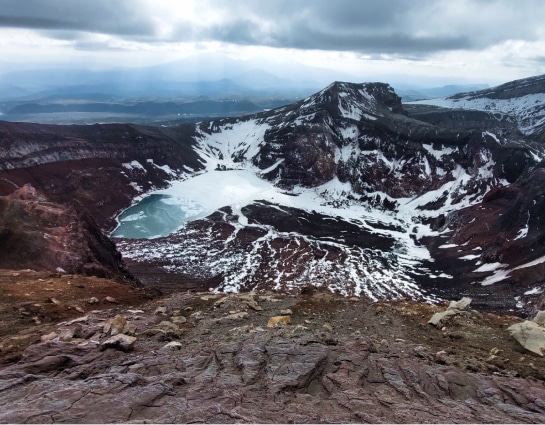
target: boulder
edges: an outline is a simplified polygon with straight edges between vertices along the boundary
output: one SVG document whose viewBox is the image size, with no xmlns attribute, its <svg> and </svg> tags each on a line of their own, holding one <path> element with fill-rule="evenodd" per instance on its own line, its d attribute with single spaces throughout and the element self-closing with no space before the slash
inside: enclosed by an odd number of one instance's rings
<svg viewBox="0 0 545 425">
<path fill-rule="evenodd" d="M 451 301 L 449 305 L 445 311 L 435 313 L 428 322 L 428 323 L 438 327 L 443 323 L 441 322 L 446 322 L 449 317 L 454 316 L 459 314 L 469 306 L 473 299 L 464 296 L 461 300 L 457 301 Z"/>
<path fill-rule="evenodd" d="M 507 329 L 510 334 L 527 350 L 540 356 L 544 356 L 545 352 L 545 328 L 540 326 L 532 321 L 523 321 L 525 322 L 514 324 Z"/>
<path fill-rule="evenodd" d="M 123 334 L 120 333 L 111 337 L 105 341 L 100 344 L 100 349 L 102 351 L 108 348 L 112 348 L 127 352 L 132 350 L 137 338 L 135 337 Z"/>
</svg>

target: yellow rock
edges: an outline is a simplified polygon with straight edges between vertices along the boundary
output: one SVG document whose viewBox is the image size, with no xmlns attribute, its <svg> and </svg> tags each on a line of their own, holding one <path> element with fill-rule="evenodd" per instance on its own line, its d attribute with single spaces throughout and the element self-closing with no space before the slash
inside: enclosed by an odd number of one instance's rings
<svg viewBox="0 0 545 425">
<path fill-rule="evenodd" d="M 278 323 L 289 324 L 291 323 L 291 317 L 288 315 L 284 316 L 274 316 L 270 318 L 267 324 L 267 327 L 275 327 Z"/>
</svg>

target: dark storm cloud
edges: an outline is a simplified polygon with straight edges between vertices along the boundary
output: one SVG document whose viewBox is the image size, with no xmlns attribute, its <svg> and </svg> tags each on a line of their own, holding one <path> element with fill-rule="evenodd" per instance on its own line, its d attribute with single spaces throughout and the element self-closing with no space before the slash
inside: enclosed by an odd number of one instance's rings
<svg viewBox="0 0 545 425">
<path fill-rule="evenodd" d="M 420 58 L 436 52 L 460 49 L 469 50 L 482 49 L 509 39 L 535 40 L 543 36 L 541 17 L 545 15 L 545 3 L 541 0 L 462 0 L 458 1 L 442 0 L 335 0 L 238 0 L 234 1 L 216 0 L 199 0 L 195 2 L 195 16 L 184 21 L 172 21 L 164 5 L 184 11 L 184 1 L 155 3 L 151 0 L 0 0 L 0 26 L 36 29 L 49 32 L 51 37 L 74 40 L 74 31 L 109 34 L 129 40 L 152 42 L 217 41 L 236 44 L 305 49 L 351 51 L 363 54 L 388 54 L 406 57 Z M 165 33 L 162 29 L 169 24 L 172 30 Z M 157 9 L 157 16 L 150 12 Z"/>
<path fill-rule="evenodd" d="M 81 31 L 112 34 L 126 36 L 153 36 L 155 29 L 154 25 L 147 16 L 141 14 L 138 0 L 23 0 L 0 0 L 0 27 L 23 28 L 41 30 Z"/>
<path fill-rule="evenodd" d="M 416 0 L 406 1 L 384 0 L 380 1 L 358 0 L 270 1 L 265 3 L 253 1 L 222 2 L 215 0 L 209 0 L 207 5 L 215 10 L 221 10 L 225 17 L 220 32 L 215 28 L 202 28 L 201 38 L 220 38 L 227 42 L 307 49 L 346 50 L 367 53 L 416 54 L 420 55 L 440 51 L 462 49 L 482 49 L 509 39 L 536 40 L 539 35 L 545 2 L 532 0 L 515 2 L 502 0 L 480 1 L 438 1 Z"/>
</svg>

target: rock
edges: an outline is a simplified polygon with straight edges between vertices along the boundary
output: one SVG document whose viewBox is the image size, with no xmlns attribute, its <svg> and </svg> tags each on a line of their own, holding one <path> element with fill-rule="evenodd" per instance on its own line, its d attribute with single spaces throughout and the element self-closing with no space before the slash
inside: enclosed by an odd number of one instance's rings
<svg viewBox="0 0 545 425">
<path fill-rule="evenodd" d="M 203 301 L 216 300 L 222 296 L 221 294 L 209 294 L 211 295 L 206 295 L 201 297 L 200 299 Z"/>
<path fill-rule="evenodd" d="M 180 351 L 183 346 L 183 344 L 177 341 L 172 341 L 168 343 L 163 347 L 158 351 L 164 352 L 173 351 Z"/>
<path fill-rule="evenodd" d="M 117 304 L 118 303 L 116 299 L 110 296 L 108 296 L 104 298 L 104 302 L 115 304 Z"/>
<path fill-rule="evenodd" d="M 178 324 L 182 324 L 187 322 L 187 321 L 186 317 L 182 316 L 174 316 L 170 318 L 173 323 Z"/>
<path fill-rule="evenodd" d="M 263 308 L 259 306 L 257 302 L 254 300 L 248 300 L 250 301 L 245 301 L 245 304 L 249 306 L 249 307 L 255 311 L 262 311 L 263 309 Z"/>
<path fill-rule="evenodd" d="M 506 330 L 527 350 L 540 356 L 544 356 L 545 352 L 545 329 L 532 321 L 526 321 L 512 325 Z"/>
<path fill-rule="evenodd" d="M 162 321 L 155 327 L 157 328 L 166 331 L 176 332 L 180 330 L 179 326 L 169 321 Z"/>
<path fill-rule="evenodd" d="M 55 332 L 51 332 L 51 333 L 44 335 L 41 336 L 41 341 L 44 342 L 50 341 L 60 336 Z"/>
<path fill-rule="evenodd" d="M 136 334 L 137 330 L 137 326 L 135 324 L 128 322 L 124 325 L 122 332 L 123 334 L 130 335 L 132 336 Z"/>
<path fill-rule="evenodd" d="M 291 309 L 285 309 L 280 311 L 281 315 L 292 315 L 293 313 Z"/>
<path fill-rule="evenodd" d="M 448 317 L 453 316 L 459 314 L 459 310 L 445 310 L 447 311 L 438 312 L 433 315 L 428 322 L 428 324 L 431 324 L 437 327 L 441 327 L 442 325 L 442 321 L 446 321 L 445 319 L 450 318 Z"/>
<path fill-rule="evenodd" d="M 214 307 L 218 307 L 225 303 L 229 297 L 230 296 L 226 296 L 214 302 Z"/>
<path fill-rule="evenodd" d="M 89 304 L 96 304 L 100 302 L 98 298 L 94 297 L 90 298 L 87 302 Z"/>
<path fill-rule="evenodd" d="M 228 315 L 217 320 L 218 323 L 224 322 L 226 321 L 239 320 L 243 319 L 249 316 L 249 313 L 245 312 L 237 312 Z"/>
<path fill-rule="evenodd" d="M 450 363 L 450 360 L 446 351 L 442 350 L 436 353 L 435 354 L 435 361 L 436 363 L 446 365 Z"/>
<path fill-rule="evenodd" d="M 61 302 L 55 298 L 53 297 L 51 297 L 47 299 L 48 302 L 54 304 L 54 305 L 58 305 L 62 303 Z"/>
<path fill-rule="evenodd" d="M 177 325 L 169 321 L 162 321 L 151 330 L 154 330 L 162 332 L 162 338 L 168 339 L 173 338 L 179 338 L 183 332 Z"/>
<path fill-rule="evenodd" d="M 510 360 L 503 357 L 494 355 L 490 355 L 485 361 L 489 364 L 496 366 L 502 369 L 504 369 L 509 361 Z"/>
<path fill-rule="evenodd" d="M 100 344 L 101 351 L 106 350 L 104 349 L 112 348 L 127 352 L 132 350 L 137 339 L 136 337 L 131 336 L 120 333 L 111 337 L 105 341 Z"/>
<path fill-rule="evenodd" d="M 534 318 L 533 317 L 532 321 L 540 326 L 545 327 L 545 311 L 538 311 Z"/>
<path fill-rule="evenodd" d="M 267 325 L 267 327 L 274 327 L 278 324 L 290 324 L 291 322 L 291 317 L 288 315 L 284 315 L 282 316 L 274 316 L 269 319 Z"/>
<path fill-rule="evenodd" d="M 352 302 L 356 302 L 360 301 L 360 298 L 358 297 L 353 296 L 353 297 L 348 298 L 348 300 Z"/>
<path fill-rule="evenodd" d="M 123 330 L 127 322 L 127 321 L 123 316 L 119 315 L 118 315 L 114 317 L 115 318 L 109 320 L 104 324 L 103 329 L 103 333 L 108 334 L 114 335 L 123 333 Z"/>
<path fill-rule="evenodd" d="M 157 307 L 154 313 L 154 314 L 159 315 L 166 315 L 167 309 L 166 307 L 162 306 L 161 307 Z"/>
<path fill-rule="evenodd" d="M 78 323 L 87 322 L 89 318 L 89 316 L 87 315 L 85 316 L 81 316 L 83 317 L 76 318 L 66 323 L 69 325 L 72 325 Z"/>
<path fill-rule="evenodd" d="M 451 301 L 447 309 L 447 311 L 452 310 L 464 310 L 471 304 L 472 300 L 471 298 L 467 297 L 463 297 L 461 300 L 457 301 Z"/>
<path fill-rule="evenodd" d="M 490 352 L 491 355 L 497 355 L 503 353 L 503 350 L 499 349 L 496 347 L 495 347 L 491 349 Z"/>
</svg>

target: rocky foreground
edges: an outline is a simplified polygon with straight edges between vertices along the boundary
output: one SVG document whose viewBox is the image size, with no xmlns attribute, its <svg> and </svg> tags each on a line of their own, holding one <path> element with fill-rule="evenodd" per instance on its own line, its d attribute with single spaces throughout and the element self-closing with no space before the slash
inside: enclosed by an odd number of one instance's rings
<svg viewBox="0 0 545 425">
<path fill-rule="evenodd" d="M 545 358 L 525 350 L 507 331 L 508 327 L 523 320 L 519 318 L 475 311 L 463 303 L 445 313 L 448 307 L 409 302 L 375 303 L 357 297 L 347 298 L 309 288 L 299 295 L 265 292 L 234 295 L 188 292 L 156 297 L 140 289 L 117 284 L 110 280 L 74 275 L 50 275 L 29 271 L 1 271 L 2 318 L 7 318 L 1 330 L 0 421 L 21 423 L 162 422 L 260 422 L 285 423 L 378 422 L 403 423 L 432 422 L 543 423 L 545 419 Z"/>
</svg>

